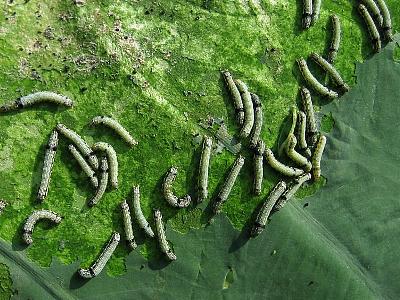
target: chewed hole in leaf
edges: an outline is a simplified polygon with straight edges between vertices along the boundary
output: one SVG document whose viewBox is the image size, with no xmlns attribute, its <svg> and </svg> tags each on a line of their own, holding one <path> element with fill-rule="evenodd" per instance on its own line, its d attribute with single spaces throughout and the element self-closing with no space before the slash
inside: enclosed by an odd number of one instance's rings
<svg viewBox="0 0 400 300">
<path fill-rule="evenodd" d="M 320 128 L 322 132 L 328 133 L 333 129 L 335 122 L 333 117 L 331 113 L 330 114 L 324 115 L 322 117 L 321 122 L 321 126 Z"/>
<path fill-rule="evenodd" d="M 393 52 L 393 60 L 397 62 L 400 62 L 400 44 L 398 43 L 396 43 L 396 47 L 394 47 Z"/>
<path fill-rule="evenodd" d="M 227 289 L 233 284 L 237 277 L 236 274 L 235 270 L 231 267 L 228 267 L 228 270 L 225 276 L 225 278 L 223 284 L 223 289 Z"/>
</svg>

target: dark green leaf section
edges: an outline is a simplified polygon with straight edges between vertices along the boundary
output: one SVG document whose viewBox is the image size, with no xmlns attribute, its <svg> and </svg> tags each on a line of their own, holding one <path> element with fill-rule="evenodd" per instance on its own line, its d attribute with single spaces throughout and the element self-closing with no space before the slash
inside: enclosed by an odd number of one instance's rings
<svg viewBox="0 0 400 300">
<path fill-rule="evenodd" d="M 4 264 L 0 264 L 0 299 L 3 300 L 10 299 L 13 293 L 12 288 L 13 283 L 11 277 L 8 266 Z"/>
</svg>

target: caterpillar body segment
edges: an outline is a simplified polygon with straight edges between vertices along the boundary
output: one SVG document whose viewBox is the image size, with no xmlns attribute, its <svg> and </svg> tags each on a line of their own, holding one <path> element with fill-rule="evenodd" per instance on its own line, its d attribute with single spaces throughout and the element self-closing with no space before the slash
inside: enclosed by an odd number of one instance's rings
<svg viewBox="0 0 400 300">
<path fill-rule="evenodd" d="M 286 148 L 286 152 L 287 156 L 297 164 L 303 168 L 307 172 L 311 171 L 312 166 L 310 161 L 295 150 L 295 148 L 297 144 L 297 140 L 294 134 L 290 134 Z"/>
<path fill-rule="evenodd" d="M 139 225 L 145 232 L 149 237 L 154 237 L 154 233 L 150 225 L 146 219 L 142 211 L 140 203 L 140 190 L 139 186 L 134 186 L 133 189 L 133 204 L 135 217 Z"/>
<path fill-rule="evenodd" d="M 302 25 L 303 29 L 308 29 L 311 25 L 312 22 L 313 6 L 312 0 L 303 0 L 303 8 L 302 21 Z"/>
<path fill-rule="evenodd" d="M 252 99 L 247 87 L 243 81 L 236 79 L 234 81 L 241 95 L 242 101 L 243 101 L 244 111 L 244 120 L 243 125 L 240 132 L 240 136 L 243 138 L 247 138 L 250 134 L 254 124 L 254 111 Z"/>
<path fill-rule="evenodd" d="M 312 18 L 311 24 L 314 25 L 318 19 L 320 14 L 321 4 L 322 0 L 313 0 L 312 7 L 313 7 Z"/>
<path fill-rule="evenodd" d="M 79 165 L 86 175 L 90 180 L 93 187 L 96 188 L 98 187 L 98 179 L 94 171 L 86 161 L 80 153 L 74 146 L 70 144 L 68 147 L 69 150 Z"/>
<path fill-rule="evenodd" d="M 265 153 L 265 157 L 267 162 L 273 169 L 286 176 L 291 177 L 296 177 L 301 175 L 305 172 L 303 170 L 285 165 L 277 160 L 274 155 L 272 151 L 268 148 L 266 147 Z"/>
<path fill-rule="evenodd" d="M 55 213 L 49 210 L 35 210 L 27 219 L 23 227 L 23 234 L 22 238 L 24 242 L 28 245 L 32 244 L 33 243 L 32 234 L 34 230 L 34 227 L 39 220 L 46 219 L 51 221 L 56 224 L 58 224 L 62 221 L 62 217 Z"/>
<path fill-rule="evenodd" d="M 161 250 L 169 260 L 173 261 L 177 259 L 176 255 L 175 255 L 170 246 L 166 238 L 165 232 L 164 225 L 162 221 L 162 216 L 161 212 L 157 209 L 155 210 L 154 211 L 154 216 L 156 227 L 156 232 Z"/>
<path fill-rule="evenodd" d="M 366 24 L 370 37 L 371 42 L 373 46 L 374 51 L 376 52 L 380 52 L 381 48 L 381 40 L 379 32 L 372 18 L 367 9 L 363 4 L 359 4 L 358 9 L 359 12 L 363 19 Z"/>
<path fill-rule="evenodd" d="M 339 50 L 341 38 L 341 25 L 339 17 L 337 15 L 333 15 L 331 16 L 332 28 L 333 26 L 332 38 L 328 52 L 327 59 L 329 63 L 333 64 L 336 59 Z"/>
<path fill-rule="evenodd" d="M 307 119 L 306 115 L 303 111 L 299 111 L 298 113 L 297 120 L 297 129 L 298 143 L 300 152 L 304 153 L 307 159 L 311 158 L 311 152 L 308 146 L 306 137 L 307 125 Z"/>
<path fill-rule="evenodd" d="M 112 118 L 105 116 L 97 116 L 92 119 L 92 125 L 95 125 L 102 124 L 109 127 L 115 131 L 118 135 L 132 147 L 138 144 L 138 143 L 131 135 L 119 122 Z"/>
<path fill-rule="evenodd" d="M 255 148 L 260 137 L 261 129 L 262 131 L 263 119 L 263 114 L 261 101 L 257 95 L 253 93 L 249 93 L 251 94 L 251 98 L 253 102 L 254 112 L 254 124 L 250 139 L 250 146 L 251 148 Z"/>
<path fill-rule="evenodd" d="M 121 204 L 121 209 L 123 217 L 124 224 L 124 228 L 126 240 L 128 245 L 131 249 L 135 249 L 137 246 L 134 236 L 133 231 L 131 217 L 130 211 L 128 203 L 127 203 L 125 199 Z"/>
<path fill-rule="evenodd" d="M 379 8 L 383 18 L 382 25 L 383 36 L 386 41 L 388 42 L 393 41 L 392 25 L 390 13 L 388 8 L 384 0 L 376 0 L 376 2 Z"/>
<path fill-rule="evenodd" d="M 316 145 L 312 159 L 312 172 L 314 180 L 316 181 L 320 178 L 321 174 L 321 165 L 320 167 L 323 152 L 325 148 L 326 142 L 326 137 L 323 135 L 321 135 Z"/>
<path fill-rule="evenodd" d="M 261 194 L 263 178 L 263 157 L 265 150 L 265 143 L 261 140 L 259 140 L 257 144 L 255 149 L 254 160 L 254 193 L 255 195 L 259 195 Z"/>
<path fill-rule="evenodd" d="M 290 127 L 288 135 L 284 141 L 284 142 L 281 143 L 278 149 L 278 154 L 280 158 L 283 154 L 285 150 L 288 140 L 289 135 L 294 133 L 296 127 L 297 119 L 297 111 L 296 107 L 293 106 L 291 110 L 291 127 Z"/>
<path fill-rule="evenodd" d="M 304 87 L 302 87 L 300 91 L 301 92 L 302 104 L 304 111 L 306 115 L 307 127 L 307 135 L 309 142 L 309 143 L 312 147 L 317 141 L 318 136 L 318 130 L 312 100 L 311 95 L 308 89 Z"/>
<path fill-rule="evenodd" d="M 95 151 L 100 151 L 104 152 L 107 156 L 107 158 L 109 166 L 109 178 L 111 186 L 116 189 L 118 188 L 118 162 L 117 155 L 114 149 L 110 144 L 103 142 L 96 142 L 91 148 Z"/>
<path fill-rule="evenodd" d="M 162 188 L 164 197 L 171 206 L 179 208 L 184 208 L 189 206 L 191 202 L 191 197 L 190 195 L 186 195 L 182 198 L 178 198 L 173 192 L 173 190 L 172 186 L 175 181 L 176 178 L 178 173 L 178 168 L 174 166 L 172 166 L 167 173 L 164 179 Z"/>
<path fill-rule="evenodd" d="M 243 125 L 244 119 L 244 111 L 242 99 L 239 91 L 233 79 L 231 74 L 227 71 L 223 71 L 222 74 L 224 78 L 224 80 L 233 100 L 236 114 L 236 119 L 239 125 Z"/>
<path fill-rule="evenodd" d="M 200 159 L 199 171 L 198 190 L 198 200 L 197 198 L 198 203 L 200 203 L 205 199 L 208 197 L 208 184 L 209 168 L 212 146 L 212 138 L 208 137 L 209 136 L 204 136 L 202 148 L 202 151 Z"/>
<path fill-rule="evenodd" d="M 383 26 L 383 18 L 380 9 L 374 0 L 362 0 L 362 1 L 364 5 L 368 10 L 369 11 L 371 16 L 376 23 L 381 27 Z"/>
<path fill-rule="evenodd" d="M 1 214 L 7 205 L 7 202 L 3 200 L 0 199 L 0 214 Z"/>
<path fill-rule="evenodd" d="M 98 187 L 95 194 L 90 200 L 87 204 L 91 207 L 97 204 L 103 196 L 106 190 L 109 176 L 108 175 L 108 165 L 107 160 L 104 156 L 101 160 L 100 167 L 100 179 Z"/>
</svg>

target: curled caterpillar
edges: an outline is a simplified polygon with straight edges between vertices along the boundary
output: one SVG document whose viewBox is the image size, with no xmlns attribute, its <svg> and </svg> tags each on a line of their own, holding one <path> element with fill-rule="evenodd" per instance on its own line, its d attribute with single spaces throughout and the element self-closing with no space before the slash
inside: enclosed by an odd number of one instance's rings
<svg viewBox="0 0 400 300">
<path fill-rule="evenodd" d="M 106 153 L 108 162 L 109 164 L 110 182 L 112 187 L 116 189 L 118 188 L 118 164 L 117 155 L 114 149 L 110 144 L 103 142 L 96 142 L 91 148 L 95 151 L 101 151 Z"/>
<path fill-rule="evenodd" d="M 298 114 L 297 121 L 298 119 L 297 128 L 298 126 L 297 134 L 299 143 L 299 150 L 303 153 L 304 153 L 307 158 L 311 158 L 311 152 L 308 146 L 306 138 L 307 120 L 306 114 L 302 111 L 299 111 Z"/>
<path fill-rule="evenodd" d="M 59 123 L 56 127 L 57 131 L 72 141 L 77 147 L 82 154 L 83 154 L 84 158 L 88 160 L 90 165 L 96 170 L 98 169 L 99 163 L 98 165 L 98 160 L 96 156 L 86 142 L 74 131 L 68 128 L 64 125 Z"/>
<path fill-rule="evenodd" d="M 295 148 L 297 144 L 297 140 L 294 134 L 290 134 L 288 138 L 288 142 L 286 148 L 286 152 L 287 156 L 297 164 L 302 167 L 303 167 L 306 172 L 310 171 L 312 167 L 311 163 L 307 158 L 303 156 L 295 150 Z"/>
<path fill-rule="evenodd" d="M 303 0 L 303 10 L 302 21 L 302 25 L 303 29 L 308 29 L 311 25 L 312 18 L 313 8 L 312 0 Z"/>
<path fill-rule="evenodd" d="M 65 96 L 57 94 L 53 92 L 45 91 L 41 91 L 43 92 L 38 92 L 34 93 L 24 96 L 18 98 L 17 100 L 6 103 L 0 106 L 0 112 L 6 112 L 17 109 L 21 109 L 32 105 L 36 103 L 45 102 L 51 102 L 56 104 L 63 105 L 69 107 L 73 107 L 73 101 Z"/>
<path fill-rule="evenodd" d="M 89 165 L 83 157 L 79 152 L 73 145 L 69 145 L 68 148 L 71 153 L 82 169 L 86 175 L 90 180 L 93 187 L 97 188 L 98 186 L 98 179 L 94 171 Z"/>
<path fill-rule="evenodd" d="M 0 214 L 1 214 L 7 205 L 7 202 L 3 200 L 0 199 Z"/>
<path fill-rule="evenodd" d="M 267 223 L 268 219 L 269 216 L 275 204 L 284 192 L 286 188 L 286 184 L 283 180 L 277 183 L 277 184 L 271 192 L 263 204 L 257 215 L 257 216 L 250 233 L 251 236 L 254 237 L 258 236 L 264 229 Z"/>
<path fill-rule="evenodd" d="M 244 119 L 244 111 L 242 99 L 240 95 L 240 93 L 233 79 L 231 74 L 227 71 L 223 71 L 222 73 L 227 87 L 229 91 L 234 102 L 234 104 L 236 115 L 236 119 L 239 125 L 243 125 Z"/>
<path fill-rule="evenodd" d="M 198 190 L 198 203 L 202 202 L 202 201 L 208 197 L 208 184 L 209 166 L 211 154 L 212 144 L 212 140 L 209 136 L 204 136 L 203 144 L 202 147 L 202 151 L 200 159 L 199 169 Z"/>
<path fill-rule="evenodd" d="M 235 81 L 234 81 L 241 95 L 242 101 L 243 99 L 244 113 L 244 120 L 243 125 L 240 132 L 240 136 L 243 138 L 247 138 L 250 134 L 254 124 L 254 112 L 252 99 L 247 87 L 241 80 L 236 79 Z"/>
<path fill-rule="evenodd" d="M 164 225 L 162 221 L 162 215 L 160 211 L 161 210 L 156 209 L 155 211 L 154 209 L 154 216 L 156 228 L 156 232 L 161 250 L 164 253 L 168 259 L 172 261 L 177 259 L 176 255 L 175 255 L 170 247 L 166 238 L 165 232 Z"/>
<path fill-rule="evenodd" d="M 37 202 L 41 202 L 47 197 L 53 166 L 59 140 L 58 133 L 55 129 L 51 134 L 46 147 L 45 155 L 42 173 L 41 180 L 37 196 Z"/>
<path fill-rule="evenodd" d="M 281 209 L 295 194 L 298 190 L 303 184 L 311 179 L 311 174 L 307 173 L 295 179 L 290 183 L 289 183 L 288 187 L 276 203 L 274 207 L 273 206 L 274 211 L 277 211 Z"/>
<path fill-rule="evenodd" d="M 42 219 L 47 219 L 51 221 L 56 224 L 60 223 L 62 219 L 62 217 L 55 213 L 51 211 L 47 210 L 36 210 L 28 217 L 23 227 L 23 234 L 22 238 L 25 243 L 29 245 L 33 243 L 32 235 L 34 230 L 34 227 L 37 222 Z"/>
<path fill-rule="evenodd" d="M 358 9 L 359 12 L 367 26 L 368 31 L 370 36 L 371 42 L 373 44 L 373 48 L 375 52 L 380 52 L 381 48 L 381 42 L 380 35 L 376 26 L 371 16 L 366 8 L 363 4 L 359 4 Z"/>
<path fill-rule="evenodd" d="M 97 189 L 95 194 L 90 200 L 87 204 L 91 207 L 97 204 L 100 199 L 102 198 L 106 190 L 108 182 L 108 165 L 107 160 L 104 156 L 101 160 L 100 165 L 100 173 L 101 171 L 100 177 L 100 181 Z"/>
<path fill-rule="evenodd" d="M 376 0 L 378 6 L 382 14 L 383 20 L 382 25 L 383 35 L 385 40 L 389 42 L 392 41 L 393 41 L 392 26 L 390 13 L 386 4 L 384 0 Z"/>
<path fill-rule="evenodd" d="M 311 23 L 314 24 L 315 24 L 319 17 L 320 13 L 321 4 L 322 0 L 313 0 L 312 6 L 313 10 L 312 15 L 312 19 Z"/>
<path fill-rule="evenodd" d="M 265 157 L 268 164 L 274 169 L 280 173 L 286 176 L 291 177 L 296 177 L 301 175 L 305 172 L 303 170 L 288 166 L 287 166 L 280 162 L 276 159 L 273 153 L 270 149 L 266 147 L 265 153 Z"/>
<path fill-rule="evenodd" d="M 254 112 L 254 124 L 250 140 L 250 146 L 251 148 L 255 148 L 259 139 L 263 123 L 263 114 L 261 101 L 257 95 L 253 93 L 251 93 L 251 98 L 253 102 Z"/>
<path fill-rule="evenodd" d="M 234 185 L 242 167 L 243 167 L 244 163 L 245 160 L 243 156 L 239 155 L 234 162 L 228 175 L 216 198 L 213 206 L 213 210 L 214 214 L 216 214 L 220 212 L 220 208 L 225 201 L 227 200 L 232 188 Z"/>
<path fill-rule="evenodd" d="M 380 27 L 384 26 L 383 25 L 383 18 L 381 14 L 381 12 L 378 6 L 375 2 L 374 0 L 362 0 L 362 1 L 370 13 L 371 17 L 375 20 Z"/>
<path fill-rule="evenodd" d="M 149 237 L 154 237 L 154 233 L 150 225 L 144 216 L 144 215 L 141 208 L 140 201 L 140 193 L 139 186 L 134 186 L 133 189 L 133 202 L 135 217 L 139 225 L 145 232 Z"/>
<path fill-rule="evenodd" d="M 180 208 L 184 208 L 189 206 L 191 201 L 191 199 L 190 195 L 185 195 L 184 197 L 180 198 L 174 195 L 173 191 L 172 190 L 172 185 L 174 182 L 178 173 L 178 171 L 177 167 L 173 166 L 172 166 L 167 173 L 164 179 L 162 188 L 164 197 L 171 206 Z"/>
<path fill-rule="evenodd" d="M 121 208 L 123 216 L 125 234 L 127 243 L 128 245 L 131 249 L 135 249 L 137 246 L 134 236 L 133 231 L 131 217 L 130 211 L 128 203 L 127 203 L 125 199 L 121 204 Z"/>
<path fill-rule="evenodd" d="M 265 150 L 265 143 L 261 140 L 259 140 L 256 146 L 254 157 L 254 191 L 255 195 L 260 195 L 261 193 L 263 177 L 263 157 Z"/>
<path fill-rule="evenodd" d="M 320 178 L 321 174 L 321 169 L 320 165 L 322 156 L 326 143 L 326 137 L 323 135 L 321 135 L 316 145 L 314 153 L 312 159 L 312 171 L 314 180 L 316 181 Z"/>
<path fill-rule="evenodd" d="M 311 95 L 308 89 L 304 87 L 302 87 L 300 91 L 301 92 L 302 104 L 304 111 L 306 115 L 307 127 L 307 135 L 309 139 L 309 141 L 312 147 L 315 143 L 316 143 L 317 139 L 318 130 L 316 121 L 314 111 Z"/>
<path fill-rule="evenodd" d="M 335 60 L 336 59 L 340 44 L 341 38 L 341 25 L 339 17 L 337 15 L 333 15 L 331 16 L 332 28 L 333 26 L 332 38 L 329 50 L 328 49 L 327 61 L 331 63 L 332 65 Z"/>
<path fill-rule="evenodd" d="M 103 116 L 97 116 L 92 119 L 92 125 L 95 125 L 102 124 L 111 128 L 116 132 L 132 147 L 138 144 L 138 143 L 122 125 L 117 121 L 116 120 L 109 117 Z"/>
<path fill-rule="evenodd" d="M 291 114 L 292 118 L 291 119 L 291 126 L 289 130 L 288 135 L 284 141 L 284 142 L 281 143 L 278 149 L 278 156 L 280 157 L 282 156 L 284 152 L 288 141 L 289 135 L 294 133 L 296 125 L 297 119 L 297 110 L 295 106 L 293 106 L 291 110 Z"/>
<path fill-rule="evenodd" d="M 301 73 L 304 79 L 309 86 L 310 86 L 318 93 L 322 96 L 325 96 L 331 98 L 336 98 L 339 96 L 336 92 L 329 89 L 325 86 L 320 83 L 313 75 L 310 71 L 306 62 L 303 58 L 299 58 L 301 59 L 297 59 L 297 62 Z"/>
<path fill-rule="evenodd" d="M 107 244 L 94 263 L 87 269 L 79 268 L 78 273 L 81 277 L 86 279 L 90 279 L 99 275 L 111 257 L 116 248 L 119 243 L 120 239 L 120 235 L 118 232 L 114 232 L 111 237 Z"/>
<path fill-rule="evenodd" d="M 330 76 L 337 86 L 343 90 L 343 91 L 348 92 L 350 88 L 349 87 L 344 81 L 334 66 L 332 65 L 321 56 L 316 53 L 311 53 L 310 57 Z"/>
</svg>

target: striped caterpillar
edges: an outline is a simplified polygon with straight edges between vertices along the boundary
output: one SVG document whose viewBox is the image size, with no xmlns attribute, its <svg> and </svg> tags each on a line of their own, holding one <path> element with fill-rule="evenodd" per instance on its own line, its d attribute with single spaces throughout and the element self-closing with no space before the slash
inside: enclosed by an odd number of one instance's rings
<svg viewBox="0 0 400 300">
<path fill-rule="evenodd" d="M 110 182 L 112 187 L 116 189 L 118 188 L 118 164 L 117 155 L 114 149 L 110 144 L 103 142 L 96 142 L 91 148 L 95 151 L 101 151 L 106 153 L 108 162 L 109 164 Z"/>
<path fill-rule="evenodd" d="M 380 52 L 381 48 L 381 42 L 380 35 L 377 28 L 374 23 L 372 18 L 365 6 L 363 4 L 359 4 L 358 9 L 358 10 L 367 26 L 371 41 L 373 45 L 373 48 L 375 52 Z"/>
<path fill-rule="evenodd" d="M 240 93 L 241 97 L 243 101 L 244 111 L 244 120 L 243 125 L 240 132 L 240 136 L 243 138 L 247 138 L 250 134 L 254 124 L 254 114 L 253 103 L 251 97 L 251 96 L 245 83 L 238 79 L 234 80 L 234 81 Z"/>
<path fill-rule="evenodd" d="M 303 153 L 304 153 L 307 158 L 311 158 L 311 152 L 309 148 L 307 143 L 306 136 L 307 118 L 305 113 L 301 111 L 298 112 L 297 121 L 298 121 L 297 125 L 298 129 L 297 133 L 299 144 L 299 150 Z"/>
<path fill-rule="evenodd" d="M 73 145 L 69 145 L 68 148 L 71 153 L 82 169 L 86 175 L 90 180 L 93 187 L 97 188 L 98 186 L 98 179 L 94 171 L 89 165 L 79 152 Z"/>
<path fill-rule="evenodd" d="M 313 10 L 312 15 L 312 19 L 311 23 L 314 24 L 315 24 L 319 17 L 320 13 L 321 4 L 322 0 L 313 0 L 312 6 Z"/>
<path fill-rule="evenodd" d="M 346 92 L 348 92 L 350 88 L 349 87 L 344 81 L 334 66 L 332 65 L 321 56 L 316 53 L 311 53 L 310 57 L 328 74 L 339 88 Z"/>
<path fill-rule="evenodd" d="M 143 214 L 140 203 L 140 193 L 139 186 L 134 186 L 133 189 L 133 203 L 135 216 L 137 221 L 139 225 L 145 232 L 149 237 L 154 237 L 154 233 L 150 225 L 147 221 Z"/>
<path fill-rule="evenodd" d="M 90 200 L 87 204 L 91 207 L 97 204 L 100 199 L 102 198 L 106 190 L 108 182 L 108 165 L 107 160 L 104 156 L 101 160 L 100 165 L 100 173 L 101 171 L 100 177 L 100 181 L 97 189 L 95 194 Z"/>
<path fill-rule="evenodd" d="M 271 167 L 282 174 L 289 177 L 296 177 L 301 175 L 305 172 L 303 170 L 288 166 L 287 166 L 280 162 L 276 159 L 273 153 L 270 149 L 266 147 L 265 154 L 265 156 L 266 160 Z"/>
<path fill-rule="evenodd" d="M 239 125 L 243 125 L 244 119 L 244 112 L 242 99 L 240 95 L 240 93 L 233 79 L 231 74 L 227 71 L 223 71 L 222 73 L 227 87 L 229 91 L 234 102 L 235 109 L 236 115 L 236 119 Z"/>
<path fill-rule="evenodd" d="M 34 227 L 37 222 L 42 219 L 47 219 L 51 221 L 56 224 L 57 224 L 61 223 L 62 217 L 51 211 L 47 210 L 36 210 L 28 217 L 23 227 L 23 234 L 22 238 L 25 243 L 29 245 L 33 243 L 32 235 L 34 230 Z"/>
<path fill-rule="evenodd" d="M 245 159 L 243 156 L 239 155 L 234 162 L 231 168 L 230 172 L 227 177 L 217 196 L 217 197 L 213 206 L 213 210 L 214 214 L 216 214 L 220 212 L 220 208 L 225 201 L 227 200 L 232 188 L 234 185 L 242 167 L 243 167 Z"/>
<path fill-rule="evenodd" d="M 111 128 L 118 134 L 132 147 L 138 144 L 138 143 L 122 125 L 117 121 L 109 117 L 103 116 L 97 116 L 92 119 L 92 125 L 95 125 L 102 124 Z"/>
<path fill-rule="evenodd" d="M 163 182 L 163 186 L 162 188 L 164 197 L 171 206 L 179 208 L 184 208 L 189 206 L 191 201 L 191 199 L 190 195 L 185 195 L 184 197 L 180 198 L 174 195 L 174 194 L 172 190 L 172 185 L 174 182 L 178 173 L 178 171 L 177 167 L 173 166 L 172 166 L 166 174 L 166 175 Z"/>
<path fill-rule="evenodd" d="M 290 134 L 288 137 L 288 142 L 286 148 L 286 152 L 287 156 L 297 164 L 305 169 L 306 173 L 310 171 L 312 167 L 311 162 L 305 157 L 298 153 L 295 149 L 295 148 L 297 144 L 297 140 L 294 134 Z"/>
<path fill-rule="evenodd" d="M 323 135 L 321 135 L 317 143 L 312 159 L 312 163 L 313 169 L 312 168 L 313 176 L 314 180 L 316 181 L 320 178 L 321 174 L 321 169 L 320 165 L 322 156 L 326 143 L 326 137 Z"/>
<path fill-rule="evenodd" d="M 68 128 L 64 125 L 59 123 L 56 127 L 57 131 L 62 134 L 73 142 L 77 147 L 82 154 L 83 154 L 84 158 L 88 160 L 90 165 L 96 170 L 98 169 L 99 163 L 98 165 L 98 160 L 96 156 L 86 142 L 74 131 Z"/>
<path fill-rule="evenodd" d="M 202 202 L 202 201 L 208 197 L 208 185 L 209 167 L 212 145 L 212 140 L 209 136 L 204 136 L 203 144 L 202 146 L 202 150 L 199 167 L 198 191 L 198 203 Z"/>
<path fill-rule="evenodd" d="M 331 18 L 332 26 L 333 30 L 332 34 L 332 38 L 329 50 L 328 49 L 327 61 L 331 63 L 332 65 L 335 60 L 336 59 L 340 44 L 341 38 L 341 25 L 339 17 L 336 15 L 332 15 Z"/>
<path fill-rule="evenodd" d="M 255 195 L 260 195 L 261 193 L 263 177 L 263 155 L 265 151 L 265 143 L 261 140 L 259 140 L 256 146 L 254 157 L 254 191 Z"/>
<path fill-rule="evenodd" d="M 306 62 L 303 58 L 299 58 L 301 59 L 297 59 L 297 62 L 301 73 L 304 79 L 309 86 L 310 86 L 318 93 L 322 96 L 325 96 L 331 98 L 336 98 L 339 96 L 336 92 L 329 89 L 325 86 L 320 83 L 313 75 L 310 71 Z"/>
<path fill-rule="evenodd" d="M 303 0 L 303 10 L 302 21 L 302 25 L 303 29 L 308 29 L 311 25 L 313 9 L 312 4 L 312 0 Z"/>
<path fill-rule="evenodd" d="M 257 95 L 253 93 L 251 93 L 251 98 L 253 102 L 254 112 L 254 124 L 250 140 L 250 146 L 251 148 L 255 148 L 259 139 L 262 128 L 263 120 L 263 114 L 261 101 Z"/>
<path fill-rule="evenodd" d="M 274 207 L 273 206 L 274 211 L 277 211 L 281 209 L 295 194 L 298 190 L 303 184 L 311 179 L 311 173 L 307 173 L 295 179 L 290 183 L 289 183 L 288 187 L 276 203 Z"/>
<path fill-rule="evenodd" d="M 55 129 L 51 134 L 46 147 L 45 155 L 42 173 L 41 180 L 37 196 L 37 202 L 41 202 L 47 197 L 50 181 L 51 175 L 58 144 L 58 133 Z"/>
<path fill-rule="evenodd" d="M 160 246 L 161 250 L 166 256 L 168 259 L 172 261 L 177 259 L 176 255 L 175 255 L 170 247 L 166 238 L 165 232 L 164 225 L 162 221 L 162 215 L 160 211 L 161 210 L 156 209 L 155 211 L 154 209 L 154 216 L 156 228 L 156 232 Z"/>
<path fill-rule="evenodd" d="M 1 214 L 7 205 L 7 202 L 3 200 L 0 199 L 0 214 Z"/>
<path fill-rule="evenodd" d="M 290 127 L 288 135 L 284 141 L 284 142 L 281 143 L 278 149 L 278 155 L 280 158 L 283 154 L 285 150 L 286 146 L 288 142 L 289 135 L 294 133 L 295 127 L 296 127 L 297 117 L 297 110 L 295 106 L 293 106 L 291 110 L 291 114 L 292 118 L 291 123 L 291 127 Z"/>
<path fill-rule="evenodd" d="M 314 111 L 311 95 L 308 89 L 304 87 L 302 87 L 300 91 L 301 92 L 302 104 L 304 111 L 306 115 L 307 127 L 307 131 L 309 139 L 309 143 L 310 143 L 312 147 L 316 142 L 317 138 L 318 130 L 316 121 Z"/>
<path fill-rule="evenodd" d="M 379 26 L 382 27 L 383 25 L 383 18 L 381 14 L 381 12 L 378 6 L 375 2 L 374 0 L 362 0 L 362 1 L 366 7 L 371 13 L 372 18 L 376 21 Z"/>
<path fill-rule="evenodd" d="M 87 269 L 79 268 L 78 273 L 81 277 L 86 279 L 90 279 L 99 275 L 111 257 L 116 248 L 119 243 L 120 239 L 120 235 L 118 232 L 114 232 L 111 237 L 107 244 L 95 262 Z"/>
<path fill-rule="evenodd" d="M 127 203 L 125 199 L 121 204 L 121 208 L 123 216 L 125 234 L 127 243 L 128 245 L 131 249 L 135 249 L 137 246 L 134 236 L 133 231 L 131 218 L 130 211 L 128 203 Z"/>
<path fill-rule="evenodd" d="M 254 237 L 258 236 L 264 229 L 267 223 L 268 219 L 269 216 L 275 204 L 284 192 L 286 188 L 286 184 L 283 180 L 277 183 L 277 184 L 264 202 L 260 210 L 259 211 L 253 226 L 250 233 L 251 236 Z"/>
<path fill-rule="evenodd" d="M 389 42 L 389 41 L 393 41 L 392 26 L 390 13 L 386 4 L 384 0 L 376 0 L 378 6 L 382 14 L 383 20 L 382 25 L 383 35 L 385 40 Z"/>
<path fill-rule="evenodd" d="M 0 112 L 6 112 L 17 109 L 21 109 L 32 105 L 36 103 L 45 102 L 51 102 L 56 104 L 63 105 L 69 107 L 73 107 L 73 101 L 65 96 L 57 94 L 53 92 L 45 91 L 41 91 L 43 92 L 38 92 L 34 93 L 24 96 L 20 97 L 16 100 L 3 104 L 0 108 Z"/>
</svg>

